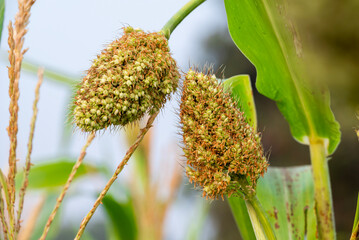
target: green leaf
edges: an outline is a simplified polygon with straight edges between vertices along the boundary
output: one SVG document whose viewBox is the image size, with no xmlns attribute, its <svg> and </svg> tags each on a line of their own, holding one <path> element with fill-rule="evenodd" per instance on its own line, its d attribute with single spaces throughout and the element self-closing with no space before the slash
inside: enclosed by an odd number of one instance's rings
<svg viewBox="0 0 359 240">
<path fill-rule="evenodd" d="M 232 97 L 237 101 L 239 109 L 245 113 L 248 123 L 255 129 L 257 129 L 257 119 L 256 112 L 251 83 L 250 79 L 248 75 L 238 75 L 232 77 L 228 79 L 223 82 L 224 87 L 226 90 L 230 90 L 231 94 Z"/>
<path fill-rule="evenodd" d="M 76 161 L 64 158 L 60 158 L 50 162 L 42 163 L 32 166 L 29 175 L 29 182 L 28 189 L 50 189 L 54 188 L 61 187 L 65 184 L 72 169 Z M 95 173 L 99 171 L 95 166 L 88 164 L 82 164 L 79 168 L 74 178 L 75 179 L 90 173 Z M 20 183 L 22 183 L 23 172 L 22 171 L 17 174 L 16 182 L 18 183 L 18 187 L 20 187 Z"/>
<path fill-rule="evenodd" d="M 1 39 L 3 27 L 4 18 L 5 6 L 5 0 L 0 0 L 0 41 Z"/>
<path fill-rule="evenodd" d="M 253 95 L 250 79 L 248 75 L 239 75 L 230 78 L 224 81 L 223 84 L 225 89 L 230 91 L 232 96 L 236 101 L 240 110 L 243 111 L 249 124 L 255 129 L 257 129 L 257 121 L 256 110 Z M 244 240 L 256 240 L 256 238 L 250 218 L 247 209 L 244 199 L 232 197 L 228 198 L 228 202 L 231 208 L 232 213 L 236 221 L 239 230 L 241 235 Z"/>
<path fill-rule="evenodd" d="M 256 240 L 255 234 L 253 228 L 247 209 L 246 205 L 244 200 L 238 197 L 231 197 L 227 199 L 230 205 L 232 213 L 234 217 L 241 235 L 244 240 Z"/>
<path fill-rule="evenodd" d="M 300 40 L 293 24 L 288 17 L 285 0 L 276 0 L 272 1 L 266 0 L 224 0 L 228 21 L 229 31 L 233 40 L 237 46 L 248 58 L 253 63 L 257 70 L 257 76 L 256 87 L 260 93 L 275 101 L 279 109 L 289 123 L 291 132 L 294 138 L 298 141 L 304 144 L 309 144 L 309 139 L 323 139 L 326 143 L 326 148 L 328 153 L 332 155 L 340 141 L 339 125 L 335 120 L 330 108 L 330 104 L 329 95 L 326 89 L 314 86 L 314 79 L 308 79 L 304 70 L 304 65 Z"/>
<path fill-rule="evenodd" d="M 113 233 L 113 238 L 120 240 L 133 240 L 137 239 L 137 227 L 134 213 L 134 209 L 131 201 L 125 202 L 120 202 L 116 201 L 114 197 L 109 194 L 107 194 L 102 201 L 104 207 L 109 218 Z"/>
<path fill-rule="evenodd" d="M 356 211 L 354 221 L 352 233 L 352 238 L 350 239 L 357 239 L 354 237 L 359 237 L 359 192 L 358 195 Z"/>
<path fill-rule="evenodd" d="M 266 175 L 259 180 L 257 188 L 257 196 L 263 207 L 267 213 L 270 222 L 274 229 L 277 239 L 307 239 L 311 240 L 316 239 L 317 227 L 314 204 L 314 189 L 312 181 L 311 166 L 302 166 L 300 167 L 290 167 L 284 168 L 270 167 Z M 249 222 L 248 217 L 243 214 L 246 210 L 243 200 L 238 198 L 229 198 L 230 203 L 239 228 L 241 233 L 247 231 L 248 226 L 241 222 Z M 249 239 L 253 239 L 253 235 L 246 238 L 243 236 L 245 240 Z"/>
</svg>

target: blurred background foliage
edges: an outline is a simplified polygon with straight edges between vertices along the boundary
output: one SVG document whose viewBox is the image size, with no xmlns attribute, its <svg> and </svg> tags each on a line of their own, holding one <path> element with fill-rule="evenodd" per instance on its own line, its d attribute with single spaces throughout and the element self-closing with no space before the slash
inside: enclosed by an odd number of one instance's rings
<svg viewBox="0 0 359 240">
<path fill-rule="evenodd" d="M 82 239 L 162 239 L 179 239 L 175 231 L 168 233 L 168 214 L 174 215 L 178 222 L 188 222 L 187 228 L 178 227 L 186 239 L 241 239 L 226 201 L 220 200 L 209 202 L 199 198 L 200 192 L 195 191 L 184 176 L 182 166 L 184 162 L 174 140 L 166 149 L 162 149 L 161 159 L 153 159 L 151 152 L 152 145 L 160 136 L 152 131 L 147 136 L 133 158 L 134 164 L 124 170 L 130 173 L 126 180 L 116 183 L 104 201 L 101 214 L 97 214 Z M 306 52 L 306 56 L 311 77 L 321 80 L 329 86 L 332 99 L 332 109 L 341 126 L 342 142 L 329 161 L 333 193 L 338 239 L 348 239 L 354 218 L 356 199 L 359 188 L 358 140 L 354 131 L 359 125 L 356 117 L 359 107 L 359 14 L 359 2 L 355 0 L 336 1 L 326 0 L 312 1 L 306 0 L 290 2 L 290 11 L 296 20 Z M 75 159 L 66 153 L 72 138 L 72 125 L 64 125 L 61 143 L 62 155 L 35 165 L 30 176 L 31 199 L 32 211 L 25 212 L 29 220 L 37 219 L 38 223 L 32 227 L 27 220 L 24 225 L 28 229 L 33 229 L 32 239 L 37 239 L 54 204 L 59 191 L 59 186 L 63 185 Z M 264 147 L 272 166 L 287 166 L 309 164 L 309 152 L 307 147 L 299 144 L 291 137 L 288 125 L 273 102 L 258 94 L 253 86 L 257 109 L 259 129 L 262 133 Z M 219 24 L 212 28 L 210 33 L 201 37 L 198 51 L 194 51 L 191 63 L 200 66 L 211 63 L 218 77 L 228 77 L 239 74 L 249 74 L 254 87 L 256 74 L 255 68 L 238 50 L 231 40 L 225 24 Z M 68 198 L 89 194 L 81 185 L 90 179 L 97 178 L 105 180 L 111 176 L 113 169 L 108 163 L 94 164 L 89 161 L 79 172 Z M 62 219 L 63 214 L 59 214 L 50 232 L 49 239 L 72 239 L 78 227 L 66 223 L 66 219 Z M 65 68 L 62 74 L 47 67 L 46 80 L 54 80 L 67 86 L 80 78 L 67 73 Z M 125 135 L 125 143 L 130 145 L 139 129 L 133 128 L 120 132 Z M 224 20 L 223 2 L 219 0 L 207 1 L 217 6 Z M 28 62 L 24 66 L 25 71 L 36 72 L 38 64 Z M 179 204 L 195 206 L 190 208 L 173 208 Z M 97 192 L 90 191 L 90 198 L 96 199 Z M 69 210 L 66 202 L 61 211 Z M 67 119 L 67 114 L 64 110 L 63 120 Z"/>
</svg>

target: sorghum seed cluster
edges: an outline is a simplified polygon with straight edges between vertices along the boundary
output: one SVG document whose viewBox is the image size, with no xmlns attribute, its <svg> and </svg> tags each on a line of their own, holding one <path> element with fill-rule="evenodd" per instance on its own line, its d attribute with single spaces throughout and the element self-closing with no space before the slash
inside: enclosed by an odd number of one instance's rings
<svg viewBox="0 0 359 240">
<path fill-rule="evenodd" d="M 147 113 L 151 114 L 159 110 L 163 105 L 171 93 L 175 91 L 178 85 L 178 80 L 180 75 L 175 61 L 171 56 L 167 39 L 160 33 L 146 33 L 141 30 L 135 30 L 131 27 L 126 27 L 122 37 L 110 43 L 94 61 L 87 74 L 82 81 L 78 89 L 74 102 L 74 121 L 79 128 L 84 131 L 94 131 L 109 127 L 118 125 L 122 126 L 140 119 Z"/>
<path fill-rule="evenodd" d="M 237 191 L 239 191 L 246 196 L 255 194 L 256 183 L 260 175 L 264 174 L 267 168 L 268 164 L 264 156 L 260 141 L 260 137 L 247 122 L 241 111 L 236 106 L 235 101 L 231 98 L 229 94 L 224 92 L 222 87 L 218 82 L 215 76 L 206 75 L 190 70 L 187 74 L 184 82 L 180 108 L 180 119 L 183 133 L 184 153 L 187 160 L 186 173 L 190 181 L 199 186 L 203 189 L 203 196 L 214 199 L 224 195 L 230 195 L 234 194 L 244 196 Z"/>
</svg>

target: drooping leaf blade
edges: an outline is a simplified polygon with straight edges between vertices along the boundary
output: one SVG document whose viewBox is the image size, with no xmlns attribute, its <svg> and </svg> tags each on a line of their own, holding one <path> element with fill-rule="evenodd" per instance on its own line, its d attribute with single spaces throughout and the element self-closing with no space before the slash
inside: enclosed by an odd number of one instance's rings
<svg viewBox="0 0 359 240">
<path fill-rule="evenodd" d="M 237 46 L 248 58 L 255 66 L 257 70 L 257 76 L 256 87 L 260 93 L 275 101 L 279 109 L 289 123 L 290 129 L 293 136 L 297 141 L 305 144 L 309 144 L 309 138 L 319 138 L 324 139 L 327 144 L 327 151 L 329 155 L 334 152 L 340 140 L 340 136 L 339 125 L 335 120 L 330 108 L 329 95 L 325 88 L 314 86 L 314 79 L 309 80 L 304 71 L 301 45 L 299 37 L 286 11 L 286 4 L 285 0 L 277 0 L 273 1 L 263 0 L 245 0 L 241 1 L 233 0 L 225 0 L 225 5 L 227 14 L 229 30 L 233 40 Z"/>
<path fill-rule="evenodd" d="M 113 237 L 118 240 L 133 240 L 137 239 L 137 227 L 134 212 L 133 206 L 131 201 L 125 202 L 120 202 L 115 199 L 111 194 L 107 194 L 102 201 L 104 207 L 109 218 L 113 234 L 112 238 Z"/>
<path fill-rule="evenodd" d="M 51 189 L 61 187 L 65 184 L 70 173 L 76 161 L 72 160 L 63 158 L 64 159 L 57 159 L 53 161 L 39 164 L 35 164 L 31 169 L 28 180 L 29 182 L 28 189 Z M 79 168 L 74 178 L 75 179 L 90 173 L 95 173 L 99 172 L 98 168 L 90 164 L 83 163 Z M 22 171 L 17 174 L 16 181 L 19 185 L 22 181 L 23 174 Z"/>
</svg>

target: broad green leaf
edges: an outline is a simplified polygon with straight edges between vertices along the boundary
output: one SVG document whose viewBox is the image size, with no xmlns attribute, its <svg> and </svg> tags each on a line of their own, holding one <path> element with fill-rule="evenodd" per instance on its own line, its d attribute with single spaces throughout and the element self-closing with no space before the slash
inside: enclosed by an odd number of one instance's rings
<svg viewBox="0 0 359 240">
<path fill-rule="evenodd" d="M 116 201 L 114 197 L 109 194 L 107 194 L 102 201 L 104 207 L 109 218 L 108 218 L 112 227 L 113 234 L 112 238 L 119 240 L 132 240 L 137 239 L 137 227 L 134 212 L 133 206 L 131 201 L 125 202 L 120 202 Z"/>
<path fill-rule="evenodd" d="M 257 76 L 256 87 L 260 93 L 275 101 L 279 109 L 289 123 L 290 129 L 293 136 L 296 140 L 304 144 L 309 144 L 309 139 L 315 139 L 322 138 L 327 144 L 327 151 L 329 155 L 334 152 L 340 140 L 339 124 L 335 120 L 330 108 L 330 104 L 329 95 L 326 89 L 314 85 L 315 79 L 308 79 L 304 70 L 303 56 L 300 40 L 293 24 L 288 17 L 286 2 L 285 0 L 244 0 L 240 1 L 236 0 L 224 0 L 228 21 L 229 31 L 233 40 L 237 46 L 248 58 L 253 63 L 257 70 Z"/>
<path fill-rule="evenodd" d="M 49 189 L 54 188 L 61 187 L 65 184 L 72 169 L 75 163 L 75 161 L 67 159 L 57 159 L 50 162 L 43 163 L 32 166 L 29 174 L 29 182 L 28 189 Z M 90 173 L 95 173 L 99 171 L 95 166 L 88 164 L 83 163 L 78 169 L 74 179 L 75 179 Z M 18 188 L 22 182 L 23 174 L 22 171 L 17 174 L 16 183 L 17 181 Z"/>
<path fill-rule="evenodd" d="M 290 167 L 284 168 L 270 167 L 265 176 L 259 180 L 257 188 L 257 197 L 265 210 L 274 229 L 277 239 L 306 239 L 310 240 L 317 239 L 316 234 L 316 220 L 314 204 L 314 188 L 312 182 L 311 166 L 302 166 L 300 167 Z M 243 214 L 246 210 L 244 202 L 242 199 L 232 197 L 229 199 L 232 209 L 234 215 L 241 233 L 246 232 L 248 227 L 243 222 L 249 222 L 248 217 Z M 245 240 L 254 238 L 251 235 L 247 238 L 243 236 Z"/>
<path fill-rule="evenodd" d="M 3 27 L 4 14 L 5 10 L 5 0 L 0 0 L 0 41 L 1 39 Z"/>
<path fill-rule="evenodd" d="M 239 109 L 245 113 L 248 123 L 255 129 L 257 129 L 257 119 L 254 100 L 253 97 L 252 87 L 251 84 L 250 79 L 248 75 L 239 75 L 231 77 L 223 82 L 224 88 L 230 90 L 231 94 L 232 97 L 237 101 Z"/>
</svg>

